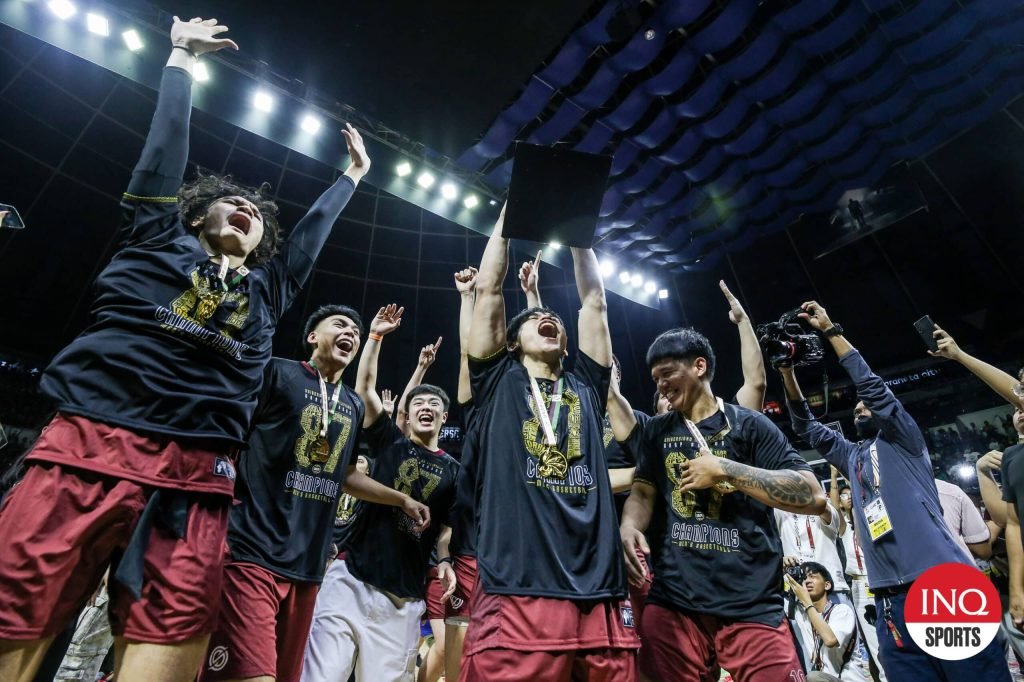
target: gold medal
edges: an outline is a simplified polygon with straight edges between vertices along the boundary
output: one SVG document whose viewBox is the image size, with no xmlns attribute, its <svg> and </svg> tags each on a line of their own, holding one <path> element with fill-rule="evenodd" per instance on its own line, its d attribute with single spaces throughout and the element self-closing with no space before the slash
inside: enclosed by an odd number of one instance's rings
<svg viewBox="0 0 1024 682">
<path fill-rule="evenodd" d="M 566 477 L 568 469 L 568 459 L 566 455 L 558 450 L 555 446 L 548 446 L 546 450 L 540 459 L 538 470 L 539 475 L 544 478 L 563 479 Z"/>
<path fill-rule="evenodd" d="M 207 290 L 200 293 L 200 299 L 197 305 L 196 314 L 196 321 L 200 324 L 205 324 L 213 315 L 220 304 L 224 297 L 224 293 Z"/>
<path fill-rule="evenodd" d="M 325 436 L 321 436 L 311 442 L 309 455 L 309 459 L 313 462 L 322 464 L 328 461 L 330 454 L 330 449 L 328 441 Z"/>
</svg>

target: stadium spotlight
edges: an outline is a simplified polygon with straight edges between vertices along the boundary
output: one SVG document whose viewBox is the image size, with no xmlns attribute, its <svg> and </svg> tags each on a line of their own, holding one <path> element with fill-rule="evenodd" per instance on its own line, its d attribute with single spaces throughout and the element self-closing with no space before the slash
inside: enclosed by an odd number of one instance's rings
<svg viewBox="0 0 1024 682">
<path fill-rule="evenodd" d="M 652 281 L 647 281 L 644 286 L 644 291 L 648 294 L 654 294 L 657 290 L 657 285 Z"/>
<path fill-rule="evenodd" d="M 418 177 L 416 183 L 421 187 L 425 189 L 429 189 L 435 182 L 435 177 L 430 173 L 424 170 Z"/>
<path fill-rule="evenodd" d="M 268 113 L 273 110 L 274 100 L 272 96 L 267 92 L 263 90 L 259 90 L 254 93 L 252 101 L 253 107 L 260 111 Z"/>
<path fill-rule="evenodd" d="M 623 284 L 628 284 L 631 279 L 630 273 L 627 271 L 623 271 L 619 276 L 620 282 Z"/>
<path fill-rule="evenodd" d="M 59 18 L 62 20 L 66 20 L 76 14 L 77 10 L 75 6 L 68 0 L 51 0 L 48 4 L 49 9 Z"/>
<path fill-rule="evenodd" d="M 322 125 L 320 119 L 311 114 L 306 114 L 302 120 L 300 126 L 303 131 L 311 135 L 314 135 L 318 133 Z"/>
<path fill-rule="evenodd" d="M 644 283 L 644 278 L 639 274 L 633 274 L 631 278 L 630 277 L 630 282 L 632 286 L 637 288 L 641 287 Z"/>
<path fill-rule="evenodd" d="M 128 49 L 135 53 L 140 50 L 145 46 L 137 31 L 130 29 L 122 33 L 122 37 Z"/>
<path fill-rule="evenodd" d="M 666 289 L 660 289 L 658 292 L 658 298 L 663 300 L 668 298 L 669 294 L 668 290 Z"/>
<path fill-rule="evenodd" d="M 407 176 L 412 173 L 412 168 L 411 164 L 407 161 L 403 161 L 396 166 L 396 173 L 399 177 L 403 177 Z"/>
<path fill-rule="evenodd" d="M 444 182 L 441 187 L 441 195 L 445 200 L 452 201 L 456 199 L 458 195 L 458 191 L 456 185 L 451 182 Z"/>
<path fill-rule="evenodd" d="M 107 19 L 101 15 L 89 12 L 86 18 L 87 27 L 90 32 L 104 37 L 109 36 L 109 23 Z"/>
<path fill-rule="evenodd" d="M 464 199 L 463 204 L 467 209 L 471 209 L 476 207 L 479 203 L 478 198 L 474 195 L 469 195 Z"/>
<path fill-rule="evenodd" d="M 196 82 L 207 82 L 210 78 L 210 74 L 204 62 L 198 61 L 194 64 L 193 71 L 193 77 Z"/>
</svg>

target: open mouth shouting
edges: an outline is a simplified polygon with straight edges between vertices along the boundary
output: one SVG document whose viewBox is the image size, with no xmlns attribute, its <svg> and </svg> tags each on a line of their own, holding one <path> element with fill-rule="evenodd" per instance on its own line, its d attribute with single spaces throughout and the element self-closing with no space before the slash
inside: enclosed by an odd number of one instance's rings
<svg viewBox="0 0 1024 682">
<path fill-rule="evenodd" d="M 237 211 L 228 218 L 228 224 L 245 235 L 248 235 L 251 227 L 251 217 L 244 212 L 240 211 Z"/>
<path fill-rule="evenodd" d="M 545 338 L 557 339 L 559 331 L 558 326 L 552 319 L 542 319 L 538 324 L 537 330 L 539 335 Z"/>
<path fill-rule="evenodd" d="M 429 410 L 425 410 L 418 413 L 416 418 L 417 422 L 421 427 L 428 428 L 433 428 L 435 421 L 435 416 L 433 412 Z"/>
<path fill-rule="evenodd" d="M 354 348 L 354 343 L 352 339 L 346 336 L 343 336 L 338 339 L 335 345 L 340 350 L 347 354 L 352 352 Z"/>
</svg>

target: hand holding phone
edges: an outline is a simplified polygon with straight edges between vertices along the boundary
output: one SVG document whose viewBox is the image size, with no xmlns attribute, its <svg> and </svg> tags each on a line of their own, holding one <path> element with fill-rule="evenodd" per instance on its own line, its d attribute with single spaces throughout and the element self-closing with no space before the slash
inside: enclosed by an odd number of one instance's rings
<svg viewBox="0 0 1024 682">
<path fill-rule="evenodd" d="M 934 353 L 938 351 L 939 347 L 934 335 L 936 328 L 934 323 L 928 314 L 914 322 L 914 327 L 929 350 Z"/>
</svg>

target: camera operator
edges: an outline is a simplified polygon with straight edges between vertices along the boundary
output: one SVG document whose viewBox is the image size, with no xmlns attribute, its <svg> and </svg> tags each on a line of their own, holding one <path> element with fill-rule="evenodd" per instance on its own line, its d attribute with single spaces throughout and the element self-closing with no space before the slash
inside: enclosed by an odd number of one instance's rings
<svg viewBox="0 0 1024 682">
<path fill-rule="evenodd" d="M 877 610 L 876 628 L 882 666 L 890 680 L 941 680 L 950 682 L 973 679 L 1010 682 L 1009 669 L 996 640 L 976 656 L 960 661 L 944 661 L 926 655 L 911 638 L 904 619 L 904 602 L 912 581 L 929 568 L 949 561 L 971 565 L 943 520 L 942 510 L 934 482 L 931 461 L 920 428 L 880 377 L 872 372 L 858 351 L 846 340 L 842 327 L 832 322 L 823 307 L 814 301 L 803 303 L 800 317 L 827 338 L 851 378 L 860 400 L 853 411 L 860 442 L 854 443 L 816 421 L 801 392 L 792 368 L 780 367 L 786 389 L 794 431 L 814 447 L 851 482 L 855 529 L 858 533 Z"/>
<path fill-rule="evenodd" d="M 865 680 L 864 673 L 850 663 L 856 640 L 856 617 L 851 607 L 844 603 L 835 603 L 829 599 L 833 589 L 833 577 L 824 565 L 814 562 L 806 562 L 797 568 L 799 580 L 788 570 L 783 578 L 798 604 L 793 622 L 795 635 L 804 653 L 808 673 L 807 682 L 859 682 Z"/>
</svg>

